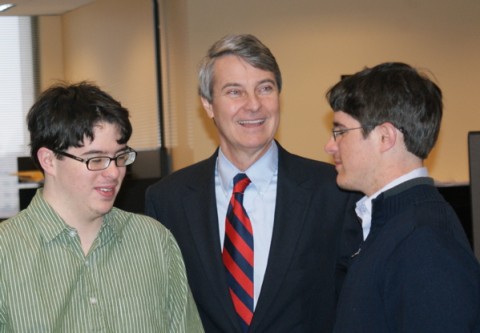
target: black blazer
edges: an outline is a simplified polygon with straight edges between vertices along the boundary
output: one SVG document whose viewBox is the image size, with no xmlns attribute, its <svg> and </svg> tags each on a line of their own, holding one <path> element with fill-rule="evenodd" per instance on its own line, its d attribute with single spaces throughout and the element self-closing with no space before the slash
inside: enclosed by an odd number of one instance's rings
<svg viewBox="0 0 480 333">
<path fill-rule="evenodd" d="M 289 153 L 279 145 L 279 162 L 276 207 L 271 247 L 263 284 L 249 332 L 275 333 L 288 332 L 330 332 L 333 327 L 337 294 L 345 272 L 348 258 L 356 251 L 361 240 L 361 229 L 354 212 L 354 204 L 359 195 L 339 191 L 335 181 L 336 173 L 334 167 L 328 164 L 303 158 Z M 206 332 L 241 333 L 228 290 L 222 260 L 215 194 L 214 173 L 218 150 L 208 159 L 173 173 L 147 189 L 146 198 L 146 214 L 157 219 L 172 231 L 181 249 L 184 258 L 190 286 Z"/>
</svg>

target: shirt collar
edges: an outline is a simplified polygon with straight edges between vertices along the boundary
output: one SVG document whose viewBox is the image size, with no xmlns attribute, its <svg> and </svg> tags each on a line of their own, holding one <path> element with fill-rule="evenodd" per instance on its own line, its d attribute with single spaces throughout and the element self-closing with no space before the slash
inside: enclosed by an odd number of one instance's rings
<svg viewBox="0 0 480 333">
<path fill-rule="evenodd" d="M 425 167 L 421 167 L 413 170 L 408 173 L 403 175 L 384 186 L 384 187 L 369 197 L 365 196 L 360 199 L 356 204 L 355 210 L 358 217 L 363 221 L 371 219 L 372 207 L 372 200 L 382 193 L 400 184 L 412 179 L 422 177 L 428 177 L 428 171 Z"/>
<path fill-rule="evenodd" d="M 46 242 L 50 242 L 63 233 L 75 231 L 71 226 L 67 225 L 64 221 L 47 202 L 44 198 L 43 193 L 43 188 L 39 188 L 27 209 L 27 213 L 31 218 Z M 124 227 L 127 221 L 126 216 L 118 213 L 119 211 L 117 208 L 113 207 L 112 211 L 105 215 L 101 229 L 101 233 L 105 229 L 110 229 L 117 238 L 121 239 L 122 237 Z"/>
<path fill-rule="evenodd" d="M 127 222 L 129 215 L 122 213 L 123 212 L 114 206 L 111 211 L 104 216 L 103 221 L 102 230 L 107 228 L 111 230 L 116 238 L 121 241 L 123 238 L 123 231 Z"/>
<path fill-rule="evenodd" d="M 60 234 L 64 232 L 69 232 L 73 231 L 73 228 L 69 227 L 47 202 L 44 198 L 43 193 L 43 188 L 39 188 L 25 211 L 29 215 L 35 226 L 39 231 L 45 241 L 49 242 L 56 238 Z"/>
<path fill-rule="evenodd" d="M 264 155 L 246 170 L 242 171 L 250 178 L 251 182 L 260 193 L 265 191 L 278 168 L 278 147 L 274 140 L 271 145 Z M 235 175 L 242 172 L 229 161 L 220 148 L 218 155 L 216 168 L 221 184 L 221 186 L 226 196 L 230 195 L 233 190 L 233 179 Z"/>
</svg>

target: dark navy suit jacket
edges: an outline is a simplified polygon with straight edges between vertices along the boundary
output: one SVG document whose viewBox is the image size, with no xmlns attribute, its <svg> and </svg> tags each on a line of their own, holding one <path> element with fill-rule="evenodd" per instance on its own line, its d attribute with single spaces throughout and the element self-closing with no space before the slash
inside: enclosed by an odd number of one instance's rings
<svg viewBox="0 0 480 333">
<path fill-rule="evenodd" d="M 249 332 L 275 333 L 288 332 L 331 332 L 335 317 L 335 308 L 337 297 L 349 257 L 356 251 L 361 240 L 361 229 L 354 212 L 354 204 L 359 195 L 340 191 L 336 184 L 336 172 L 332 165 L 299 157 L 289 153 L 279 145 L 279 162 L 276 206 L 272 239 L 268 262 L 263 284 Z M 208 159 L 178 171 L 151 186 L 146 193 L 146 214 L 157 219 L 172 231 L 183 253 L 190 285 L 206 332 L 236 333 L 241 331 L 229 294 L 222 261 L 216 202 L 214 172 L 218 151 Z"/>
</svg>

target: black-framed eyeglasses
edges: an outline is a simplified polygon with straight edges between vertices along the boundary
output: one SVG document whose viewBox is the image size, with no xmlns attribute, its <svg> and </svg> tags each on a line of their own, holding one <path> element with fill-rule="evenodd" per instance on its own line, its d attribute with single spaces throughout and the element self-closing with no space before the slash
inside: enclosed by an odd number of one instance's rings
<svg viewBox="0 0 480 333">
<path fill-rule="evenodd" d="M 115 165 L 118 167 L 125 167 L 134 163 L 137 153 L 134 149 L 128 148 L 128 150 L 121 153 L 115 157 L 112 158 L 108 156 L 97 156 L 87 159 L 83 159 L 79 157 L 62 151 L 58 151 L 54 150 L 54 152 L 58 154 L 75 160 L 86 164 L 87 169 L 93 171 L 98 171 L 103 170 L 108 168 L 111 162 L 111 161 L 115 161 Z"/>
<path fill-rule="evenodd" d="M 363 127 L 357 127 L 355 128 L 348 128 L 334 129 L 332 130 L 332 134 L 334 141 L 337 141 L 337 138 L 347 132 L 352 130 L 363 129 L 365 128 Z"/>
</svg>

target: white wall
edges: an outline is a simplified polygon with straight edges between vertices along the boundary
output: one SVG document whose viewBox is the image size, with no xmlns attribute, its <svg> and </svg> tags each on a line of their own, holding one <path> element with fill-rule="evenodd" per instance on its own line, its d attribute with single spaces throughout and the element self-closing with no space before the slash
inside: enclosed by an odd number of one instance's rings
<svg viewBox="0 0 480 333">
<path fill-rule="evenodd" d="M 47 16 L 40 19 L 40 24 L 42 71 L 42 89 L 59 79 L 74 82 L 85 80 L 95 82 L 130 110 L 132 123 L 134 130 L 130 143 L 137 149 L 157 147 L 159 142 L 155 62 L 153 9 L 151 1 L 145 0 L 128 1 L 124 0 L 99 0 L 60 16 Z"/>
<path fill-rule="evenodd" d="M 163 15 L 182 15 L 187 18 L 186 31 L 170 31 L 172 39 L 184 39 L 186 47 L 179 50 L 185 59 L 182 69 L 184 86 L 175 94 L 187 102 L 188 109 L 183 111 L 191 116 L 193 132 L 188 142 L 193 154 L 192 161 L 178 161 L 178 166 L 208 157 L 216 145 L 213 128 L 201 110 L 196 93 L 196 74 L 197 64 L 208 48 L 215 40 L 228 33 L 253 33 L 269 46 L 278 59 L 284 79 L 282 118 L 278 138 L 286 148 L 301 155 L 330 162 L 322 147 L 329 138 L 331 112 L 323 96 L 328 88 L 339 80 L 341 74 L 349 74 L 384 61 L 402 61 L 433 72 L 444 93 L 445 112 L 441 134 L 436 148 L 427 163 L 433 177 L 442 182 L 466 182 L 468 177 L 467 131 L 480 129 L 479 113 L 480 97 L 478 90 L 480 83 L 480 2 L 469 0 L 452 1 L 448 0 L 357 0 L 327 1 L 311 0 L 293 1 L 289 0 L 243 1 L 208 0 L 165 0 L 167 4 L 176 3 L 176 10 Z"/>
<path fill-rule="evenodd" d="M 480 0 L 267 0 L 260 1 L 202 0 L 159 0 L 164 48 L 164 87 L 166 95 L 167 125 L 171 127 L 167 134 L 167 142 L 172 148 L 174 170 L 210 156 L 217 144 L 215 129 L 201 108 L 197 94 L 196 72 L 198 63 L 212 43 L 227 33 L 253 33 L 269 46 L 277 58 L 283 74 L 282 116 L 278 138 L 285 147 L 295 153 L 316 159 L 330 161 L 330 157 L 323 152 L 323 146 L 329 137 L 331 113 L 324 97 L 325 92 L 344 74 L 349 74 L 384 61 L 402 61 L 433 72 L 444 93 L 445 111 L 441 134 L 436 148 L 427 163 L 433 177 L 441 182 L 467 182 L 468 176 L 467 131 L 480 129 L 480 92 Z M 69 80 L 89 79 L 97 82 L 125 104 L 131 110 L 134 129 L 134 142 L 156 142 L 154 135 L 156 121 L 155 69 L 153 53 L 152 4 L 151 0 L 96 0 L 95 2 L 62 16 L 63 60 L 65 78 Z M 138 112 L 147 112 L 148 124 L 139 120 Z"/>
</svg>

